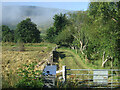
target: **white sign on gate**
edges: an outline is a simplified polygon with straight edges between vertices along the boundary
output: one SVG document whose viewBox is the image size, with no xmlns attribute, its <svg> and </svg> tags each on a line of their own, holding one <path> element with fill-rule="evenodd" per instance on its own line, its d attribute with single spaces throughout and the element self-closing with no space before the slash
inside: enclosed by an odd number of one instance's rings
<svg viewBox="0 0 120 90">
<path fill-rule="evenodd" d="M 93 80 L 94 84 L 99 84 L 102 85 L 100 84 L 104 85 L 108 84 L 108 71 L 104 71 L 94 70 L 93 73 Z"/>
</svg>

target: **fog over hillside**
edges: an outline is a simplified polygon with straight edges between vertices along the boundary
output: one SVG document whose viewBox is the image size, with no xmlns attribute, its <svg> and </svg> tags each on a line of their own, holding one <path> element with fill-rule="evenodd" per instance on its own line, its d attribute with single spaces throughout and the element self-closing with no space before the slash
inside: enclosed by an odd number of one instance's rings
<svg viewBox="0 0 120 90">
<path fill-rule="evenodd" d="M 2 9 L 2 23 L 3 25 L 7 25 L 12 28 L 16 28 L 15 27 L 18 23 L 24 19 L 27 19 L 25 18 L 30 17 L 32 21 L 38 25 L 40 27 L 48 26 L 52 25 L 53 21 L 53 16 L 58 13 L 65 13 L 69 11 L 65 10 L 57 9 L 50 8 L 46 8 L 34 6 L 3 6 Z"/>
</svg>

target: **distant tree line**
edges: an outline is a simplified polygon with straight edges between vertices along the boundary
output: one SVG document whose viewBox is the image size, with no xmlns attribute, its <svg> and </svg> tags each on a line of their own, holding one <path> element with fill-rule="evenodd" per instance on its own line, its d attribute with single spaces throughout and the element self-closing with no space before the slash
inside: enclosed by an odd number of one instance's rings
<svg viewBox="0 0 120 90">
<path fill-rule="evenodd" d="M 27 19 L 22 21 L 16 26 L 18 27 L 14 30 L 10 30 L 10 28 L 8 26 L 4 25 L 1 26 L 2 30 L 2 41 L 5 42 L 17 42 L 32 43 L 36 43 L 41 42 L 40 32 L 37 28 L 37 25 L 30 21 L 32 20 L 29 18 L 25 18 Z"/>
<path fill-rule="evenodd" d="M 47 30 L 47 35 L 46 37 L 49 42 L 55 43 L 60 45 L 64 45 L 74 49 L 82 54 L 89 60 L 103 60 L 102 63 L 102 67 L 104 67 L 105 62 L 109 61 L 113 61 L 112 62 L 111 66 L 109 63 L 108 66 L 110 66 L 119 67 L 120 63 L 120 2 L 91 2 L 89 5 L 89 9 L 86 11 L 79 11 L 71 13 L 63 14 L 58 14 L 54 16 L 54 25 Z"/>
</svg>

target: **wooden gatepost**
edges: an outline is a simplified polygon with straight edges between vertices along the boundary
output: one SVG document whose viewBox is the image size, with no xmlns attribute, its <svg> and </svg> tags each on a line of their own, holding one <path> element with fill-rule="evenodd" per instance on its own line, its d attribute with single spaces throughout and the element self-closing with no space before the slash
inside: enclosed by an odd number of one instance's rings
<svg viewBox="0 0 120 90">
<path fill-rule="evenodd" d="M 54 59 L 53 60 L 54 56 L 54 53 L 58 47 L 57 45 L 56 47 L 54 47 L 50 53 L 50 57 L 48 59 L 48 64 L 53 65 Z"/>
</svg>

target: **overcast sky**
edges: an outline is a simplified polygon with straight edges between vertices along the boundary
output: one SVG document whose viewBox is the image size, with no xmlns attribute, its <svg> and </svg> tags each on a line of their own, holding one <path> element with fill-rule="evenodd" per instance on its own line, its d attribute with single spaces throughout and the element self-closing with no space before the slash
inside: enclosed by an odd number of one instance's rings
<svg viewBox="0 0 120 90">
<path fill-rule="evenodd" d="M 0 0 L 0 1 L 5 2 L 91 2 L 89 1 L 96 2 L 116 2 L 120 1 L 120 0 Z"/>
<path fill-rule="evenodd" d="M 11 6 L 9 5 L 15 6 L 13 5 L 17 6 L 21 6 L 25 5 L 26 6 L 37 6 L 51 8 L 56 8 L 68 10 L 75 10 L 73 11 L 78 10 L 87 10 L 89 3 L 90 2 L 3 2 L 2 5 L 5 6 Z"/>
<path fill-rule="evenodd" d="M 2 5 L 21 5 L 34 6 L 38 6 L 50 8 L 56 8 L 70 10 L 87 10 L 88 6 L 89 6 L 89 2 L 92 1 L 92 2 L 95 1 L 95 2 L 102 1 L 103 2 L 104 1 L 105 2 L 112 1 L 116 2 L 114 1 L 120 1 L 118 0 L 0 0 L 2 1 Z"/>
<path fill-rule="evenodd" d="M 0 0 L 3 2 L 89 2 L 91 0 Z"/>
</svg>

